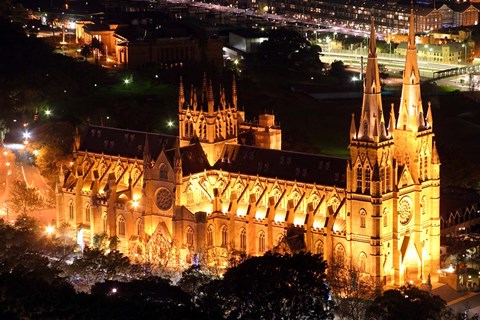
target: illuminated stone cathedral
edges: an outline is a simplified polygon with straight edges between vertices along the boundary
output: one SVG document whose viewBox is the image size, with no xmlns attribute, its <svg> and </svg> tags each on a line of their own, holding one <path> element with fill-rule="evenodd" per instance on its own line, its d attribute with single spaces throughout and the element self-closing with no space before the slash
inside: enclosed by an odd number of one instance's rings
<svg viewBox="0 0 480 320">
<path fill-rule="evenodd" d="M 96 234 L 104 234 L 119 238 L 118 248 L 136 259 L 152 258 L 156 251 L 158 259 L 167 258 L 173 249 L 176 255 L 168 264 L 186 267 L 199 259 L 225 267 L 227 256 L 234 254 L 260 255 L 283 244 L 293 250 L 304 250 L 323 254 L 325 259 L 355 263 L 364 275 L 370 275 L 378 286 L 403 284 L 407 281 L 421 281 L 439 270 L 440 240 L 439 201 L 440 192 L 439 159 L 434 140 L 432 112 L 429 104 L 425 114 L 422 102 L 412 13 L 401 99 L 397 114 L 392 106 L 389 115 L 384 113 L 376 50 L 376 35 L 372 24 L 362 106 L 357 122 L 352 114 L 350 133 L 350 158 L 345 159 L 281 150 L 281 131 L 271 114 L 261 115 L 256 123 L 247 122 L 244 113 L 238 109 L 235 78 L 227 91 L 221 87 L 214 97 L 213 84 L 205 78 L 201 88 L 187 87 L 180 80 L 178 112 L 179 136 L 172 136 L 89 125 L 81 138 L 76 139 L 73 166 L 61 174 L 57 188 L 58 225 L 69 224 L 80 245 L 91 245 Z"/>
</svg>

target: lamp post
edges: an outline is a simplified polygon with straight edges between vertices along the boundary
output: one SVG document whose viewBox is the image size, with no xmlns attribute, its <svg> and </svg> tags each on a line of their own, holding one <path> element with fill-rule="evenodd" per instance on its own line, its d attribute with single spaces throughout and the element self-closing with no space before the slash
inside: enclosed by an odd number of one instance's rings
<svg viewBox="0 0 480 320">
<path fill-rule="evenodd" d="M 462 44 L 462 46 L 464 49 L 464 63 L 467 64 L 467 46 L 464 42 L 464 44 Z"/>
</svg>

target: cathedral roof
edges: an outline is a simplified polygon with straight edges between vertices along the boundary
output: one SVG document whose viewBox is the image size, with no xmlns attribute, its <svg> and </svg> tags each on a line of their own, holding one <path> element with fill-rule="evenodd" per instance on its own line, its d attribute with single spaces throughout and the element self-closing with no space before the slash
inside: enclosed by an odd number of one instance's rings
<svg viewBox="0 0 480 320">
<path fill-rule="evenodd" d="M 149 133 L 131 130 L 89 125 L 81 140 L 79 151 L 89 152 L 121 157 L 143 159 L 144 153 L 144 147 L 146 140 L 147 135 L 148 139 L 149 150 L 153 159 L 156 159 L 162 149 L 168 150 L 175 147 L 177 137 L 169 135 Z"/>
<path fill-rule="evenodd" d="M 203 149 L 199 142 L 191 145 L 180 148 L 180 152 L 182 164 L 182 172 L 184 176 L 186 175 L 198 173 L 210 168 L 207 158 Z M 171 149 L 165 152 L 169 160 L 172 164 L 174 163 L 175 149 Z"/>
<path fill-rule="evenodd" d="M 263 177 L 308 183 L 314 183 L 322 185 L 345 187 L 346 184 L 345 173 L 347 163 L 346 159 L 337 158 L 311 154 L 279 150 L 267 149 L 243 145 L 227 144 L 222 151 L 220 158 L 214 166 L 215 169 L 220 169 L 230 172 L 236 172 L 249 175 L 258 175 Z"/>
</svg>

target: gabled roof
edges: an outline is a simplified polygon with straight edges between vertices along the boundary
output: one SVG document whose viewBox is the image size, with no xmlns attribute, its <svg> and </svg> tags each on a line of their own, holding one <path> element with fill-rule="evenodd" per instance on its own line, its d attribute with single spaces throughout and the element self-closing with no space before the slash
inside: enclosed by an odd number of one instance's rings
<svg viewBox="0 0 480 320">
<path fill-rule="evenodd" d="M 89 125 L 83 135 L 80 146 L 79 151 L 89 152 L 101 154 L 131 158 L 143 159 L 144 147 L 147 135 L 148 135 L 149 149 L 153 159 L 157 158 L 162 148 L 166 150 L 174 148 L 177 137 L 168 135 L 159 134 L 155 134 L 131 130 Z"/>
<path fill-rule="evenodd" d="M 182 163 L 182 174 L 185 176 L 192 174 L 198 173 L 210 168 L 207 158 L 203 149 L 199 142 L 194 144 L 180 148 L 180 152 Z M 165 152 L 173 168 L 174 162 L 175 149 L 171 149 Z"/>
<path fill-rule="evenodd" d="M 279 150 L 265 149 L 256 147 L 241 145 L 227 144 L 222 151 L 220 158 L 214 166 L 214 169 L 221 169 L 225 171 L 250 175 L 258 175 L 263 177 L 308 183 L 315 183 L 321 185 L 336 186 L 344 188 L 346 184 L 345 174 L 346 170 L 347 160 L 343 159 L 318 155 Z"/>
<path fill-rule="evenodd" d="M 450 7 L 454 12 L 460 12 L 458 13 L 464 12 L 468 9 L 471 8 L 475 9 L 478 11 L 479 9 L 475 6 L 473 4 L 467 3 L 462 3 L 460 4 L 451 4 Z"/>
</svg>

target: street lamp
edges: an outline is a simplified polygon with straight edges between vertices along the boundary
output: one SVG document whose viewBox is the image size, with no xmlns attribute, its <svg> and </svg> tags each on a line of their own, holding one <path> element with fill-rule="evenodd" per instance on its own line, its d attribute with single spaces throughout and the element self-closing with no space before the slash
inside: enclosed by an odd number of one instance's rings
<svg viewBox="0 0 480 320">
<path fill-rule="evenodd" d="M 466 44 L 462 44 L 462 46 L 464 49 L 464 61 L 466 65 L 467 63 L 467 46 Z"/>
</svg>

